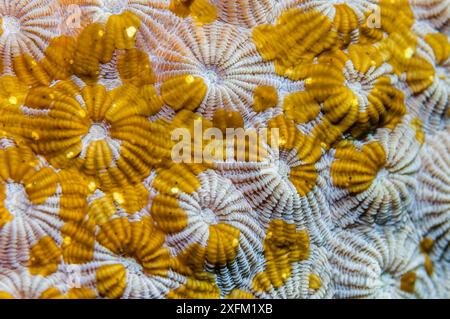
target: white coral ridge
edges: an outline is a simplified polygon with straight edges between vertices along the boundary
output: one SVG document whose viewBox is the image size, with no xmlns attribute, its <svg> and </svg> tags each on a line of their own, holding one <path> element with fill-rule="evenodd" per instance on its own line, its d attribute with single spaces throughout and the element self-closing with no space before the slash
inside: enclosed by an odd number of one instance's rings
<svg viewBox="0 0 450 319">
<path fill-rule="evenodd" d="M 12 72 L 12 66 L 14 57 L 24 53 L 28 54 L 37 59 L 43 58 L 43 53 L 49 42 L 53 38 L 59 35 L 59 29 L 62 19 L 57 13 L 57 0 L 43 0 L 37 1 L 17 0 L 13 1 L 7 0 L 0 0 L 0 11 L 1 23 L 0 28 L 2 32 L 0 35 L 0 56 L 3 60 L 3 64 L 6 72 Z"/>
</svg>

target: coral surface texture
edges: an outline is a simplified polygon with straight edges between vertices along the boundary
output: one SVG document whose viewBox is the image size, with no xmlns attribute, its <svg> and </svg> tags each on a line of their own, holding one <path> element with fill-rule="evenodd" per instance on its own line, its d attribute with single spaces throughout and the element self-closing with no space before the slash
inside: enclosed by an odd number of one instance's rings
<svg viewBox="0 0 450 319">
<path fill-rule="evenodd" d="M 100 298 L 278 299 L 357 298 L 450 298 L 450 0 L 0 0 L 0 298 L 58 298 L 77 299 Z"/>
</svg>

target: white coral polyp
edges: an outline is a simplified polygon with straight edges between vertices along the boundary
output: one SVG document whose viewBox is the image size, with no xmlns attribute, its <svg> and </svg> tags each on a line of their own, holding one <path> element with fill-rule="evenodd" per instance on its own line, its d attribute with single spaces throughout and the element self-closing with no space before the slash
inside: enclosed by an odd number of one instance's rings
<svg viewBox="0 0 450 319">
<path fill-rule="evenodd" d="M 290 169 L 301 163 L 295 150 L 277 152 L 272 149 L 268 149 L 268 156 L 263 162 L 215 162 L 215 167 L 221 174 L 230 179 L 245 196 L 258 215 L 259 222 L 266 227 L 273 219 L 281 219 L 289 223 L 293 223 L 299 227 L 307 227 L 311 240 L 320 243 L 327 239 L 332 228 L 329 205 L 322 190 L 326 184 L 324 179 L 319 176 L 316 186 L 305 196 L 300 196 L 289 178 Z"/>
<path fill-rule="evenodd" d="M 274 152 L 264 162 L 218 162 L 215 164 L 217 168 L 225 177 L 229 178 L 238 189 L 242 191 L 254 209 L 259 212 L 258 216 L 260 223 L 266 227 L 271 220 L 276 219 L 282 219 L 290 223 L 294 223 L 297 225 L 302 225 L 302 218 L 300 215 L 300 209 L 301 205 L 299 196 L 294 186 L 289 179 L 289 174 L 292 163 L 299 160 L 295 158 L 296 151 L 284 154 L 283 158 Z"/>
<path fill-rule="evenodd" d="M 187 225 L 185 229 L 176 234 L 167 236 L 167 244 L 172 248 L 175 255 L 192 245 L 197 244 L 207 248 L 210 232 L 209 228 L 211 225 L 224 224 L 233 227 L 240 231 L 236 252 L 236 258 L 225 266 L 212 269 L 217 274 L 217 283 L 224 293 L 231 291 L 241 281 L 252 273 L 258 262 L 257 252 L 262 250 L 262 243 L 264 236 L 263 228 L 258 221 L 257 215 L 241 192 L 227 179 L 219 175 L 211 169 L 197 176 L 201 185 L 197 191 L 191 194 L 181 194 L 178 201 L 181 209 L 187 214 Z"/>
<path fill-rule="evenodd" d="M 197 112 L 208 119 L 212 118 L 215 110 L 219 108 L 225 108 L 239 111 L 246 119 L 253 113 L 253 91 L 258 86 L 270 85 L 278 88 L 281 82 L 279 78 L 275 76 L 273 64 L 265 61 L 260 57 L 252 40 L 250 31 L 243 31 L 233 26 L 217 22 L 202 26 L 198 26 L 187 20 L 174 29 L 174 34 L 158 46 L 155 52 L 156 57 L 153 62 L 157 75 L 158 81 L 163 81 L 178 75 L 183 75 L 187 74 L 199 77 L 203 79 L 208 88 L 206 95 Z"/>
<path fill-rule="evenodd" d="M 423 58 L 432 65 L 435 71 L 433 83 L 417 96 L 410 93 L 405 103 L 411 112 L 421 118 L 424 124 L 424 128 L 428 133 L 433 134 L 438 132 L 448 125 L 450 97 L 450 57 L 445 61 L 438 64 L 433 50 L 424 40 L 427 34 L 432 34 L 436 32 L 433 28 L 422 22 L 414 24 L 413 28 L 420 35 L 418 44 L 417 53 L 419 57 Z"/>
</svg>

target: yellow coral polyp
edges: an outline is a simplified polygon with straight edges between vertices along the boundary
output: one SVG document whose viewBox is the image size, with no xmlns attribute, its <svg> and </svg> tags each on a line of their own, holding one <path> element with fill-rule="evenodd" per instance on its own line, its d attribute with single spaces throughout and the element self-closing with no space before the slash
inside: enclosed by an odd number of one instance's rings
<svg viewBox="0 0 450 319">
<path fill-rule="evenodd" d="M 305 85 L 306 93 L 295 93 L 287 97 L 285 108 L 289 117 L 294 118 L 292 103 L 295 103 L 295 99 L 302 99 L 312 113 L 309 118 L 317 114 L 318 104 L 321 103 L 321 111 L 325 114 L 316 130 L 316 134 L 323 134 L 319 131 L 325 131 L 331 124 L 336 133 L 328 133 L 322 138 L 329 144 L 333 143 L 339 135 L 352 128 L 352 135 L 358 136 L 366 134 L 370 130 L 379 126 L 394 127 L 406 112 L 406 108 L 404 104 L 404 94 L 393 86 L 388 71 L 382 71 L 383 73 L 377 77 L 373 77 L 377 69 L 381 67 L 387 70 L 387 66 L 383 65 L 383 60 L 378 49 L 372 47 L 360 45 L 350 45 L 347 54 L 340 50 L 321 55 L 317 64 L 309 66 L 305 71 L 308 75 Z M 302 111 L 302 117 L 309 117 L 307 112 L 304 116 Z M 349 70 L 348 61 L 352 65 Z"/>
<path fill-rule="evenodd" d="M 410 59 L 405 63 L 406 81 L 414 94 L 419 94 L 423 92 L 433 84 L 436 72 L 432 64 L 426 60 L 420 57 L 414 57 Z"/>
<path fill-rule="evenodd" d="M 132 84 L 139 87 L 145 85 L 154 84 L 156 80 L 155 75 L 152 69 L 149 58 L 145 53 L 134 48 L 132 48 L 119 56 L 117 63 L 117 68 L 123 83 Z"/>
<path fill-rule="evenodd" d="M 333 24 L 337 32 L 341 35 L 343 44 L 347 44 L 351 41 L 352 33 L 357 29 L 359 25 L 357 16 L 353 9 L 346 4 L 334 4 L 335 10 L 335 15 L 334 19 Z"/>
<path fill-rule="evenodd" d="M 64 261 L 69 264 L 81 264 L 93 260 L 95 240 L 95 223 L 91 221 L 85 221 L 83 222 L 67 222 L 62 226 L 61 232 L 65 239 L 65 240 L 61 248 Z"/>
<path fill-rule="evenodd" d="M 88 211 L 87 197 L 89 193 L 86 180 L 80 177 L 79 173 L 75 171 L 71 171 L 61 170 L 58 174 L 58 181 L 62 191 L 59 206 L 60 204 L 60 211 L 59 213 L 64 222 L 79 222 L 84 219 Z"/>
<path fill-rule="evenodd" d="M 101 226 L 98 234 L 97 239 L 100 244 L 114 253 L 118 255 L 124 255 L 136 259 L 137 262 L 142 265 L 144 272 L 149 275 L 160 276 L 166 276 L 168 269 L 170 258 L 167 248 L 163 248 L 164 240 L 164 235 L 154 227 L 150 220 L 146 218 L 138 222 L 131 222 L 125 218 L 115 218 Z"/>
<path fill-rule="evenodd" d="M 129 214 L 133 214 L 140 211 L 147 205 L 149 196 L 148 190 L 141 183 L 136 185 L 124 185 L 121 189 L 113 190 L 109 193 L 105 194 L 105 196 L 96 199 L 90 203 L 88 215 L 94 220 L 97 225 L 102 225 L 108 221 L 113 215 L 117 213 L 117 207 L 119 207 Z"/>
<path fill-rule="evenodd" d="M 207 262 L 214 265 L 223 266 L 235 259 L 239 243 L 240 231 L 236 228 L 230 225 L 222 223 L 218 223 L 220 224 L 209 226 L 209 236 L 206 249 L 205 256 Z"/>
<path fill-rule="evenodd" d="M 73 288 L 69 289 L 65 295 L 57 288 L 55 287 L 51 287 L 43 292 L 40 296 L 39 299 L 94 299 L 97 297 L 95 292 L 92 289 L 88 288 Z"/>
<path fill-rule="evenodd" d="M 188 278 L 187 282 L 183 285 L 169 292 L 166 297 L 169 299 L 220 299 L 220 290 L 215 283 L 211 279 L 207 280 L 201 280 L 193 278 Z"/>
<path fill-rule="evenodd" d="M 373 89 L 368 97 L 369 103 L 365 110 L 360 111 L 358 119 L 358 126 L 355 131 L 366 132 L 367 128 L 371 128 L 379 126 L 394 128 L 396 124 L 400 122 L 404 114 L 406 114 L 406 108 L 404 104 L 404 94 L 393 86 L 389 77 L 380 77 L 374 85 Z"/>
<path fill-rule="evenodd" d="M 255 296 L 249 292 L 241 290 L 242 289 L 233 289 L 226 297 L 226 299 L 255 299 Z"/>
<path fill-rule="evenodd" d="M 345 142 L 335 150 L 335 159 L 331 166 L 331 177 L 334 185 L 340 188 L 346 189 L 353 194 L 358 194 L 368 189 L 372 184 L 377 175 L 384 166 L 386 161 L 386 154 L 383 147 L 377 142 L 373 142 L 363 145 L 359 151 L 354 145 L 349 142 Z"/>
<path fill-rule="evenodd" d="M 219 128 L 225 135 L 226 133 L 226 129 L 229 128 L 231 129 L 236 128 L 243 128 L 244 126 L 244 121 L 240 113 L 236 111 L 228 111 L 224 109 L 219 109 L 214 113 L 213 120 L 213 125 L 215 128 Z"/>
<path fill-rule="evenodd" d="M 2 112 L 4 109 L 13 111 L 18 109 L 22 105 L 24 104 L 26 98 L 27 92 L 28 94 L 27 86 L 23 83 L 16 77 L 8 75 L 0 77 L 0 104 L 7 107 L 2 108 Z"/>
<path fill-rule="evenodd" d="M 283 109 L 287 118 L 294 121 L 296 124 L 307 123 L 317 118 L 321 110 L 321 106 L 315 99 L 313 95 L 308 92 L 296 92 L 286 96 L 283 102 Z"/>
<path fill-rule="evenodd" d="M 380 16 L 379 20 L 381 28 L 365 27 L 361 29 L 362 37 L 368 36 L 369 38 L 374 34 L 378 34 L 377 38 L 369 40 L 369 42 L 376 43 L 382 50 L 386 59 L 394 68 L 396 74 L 415 70 L 410 67 L 412 58 L 414 60 L 418 40 L 416 35 L 411 29 L 414 22 L 414 15 L 407 0 L 392 1 L 388 0 L 383 0 L 379 2 L 380 12 Z"/>
<path fill-rule="evenodd" d="M 415 272 L 413 271 L 406 273 L 401 277 L 400 282 L 400 290 L 401 290 L 408 293 L 414 293 L 417 276 Z"/>
<path fill-rule="evenodd" d="M 192 4 L 194 0 L 171 0 L 169 7 L 169 11 L 170 10 L 178 16 L 184 18 L 190 15 L 190 7 Z"/>
<path fill-rule="evenodd" d="M 425 261 L 424 266 L 426 271 L 429 276 L 432 276 L 434 268 L 433 263 L 430 257 L 430 255 L 433 249 L 434 245 L 434 241 L 431 237 L 426 237 L 420 241 L 420 249 L 421 253 L 425 256 Z"/>
<path fill-rule="evenodd" d="M 187 217 L 184 211 L 180 207 L 178 202 L 176 198 L 168 195 L 161 194 L 157 196 L 153 201 L 151 209 L 151 213 L 158 227 L 164 231 L 164 232 L 169 234 L 179 232 L 187 226 Z M 172 190 L 173 194 L 178 194 L 179 190 L 175 186 Z"/>
<path fill-rule="evenodd" d="M 30 163 L 36 163 L 33 154 L 26 148 L 17 148 L 11 147 L 0 151 L 0 167 L 0 183 L 4 184 L 11 181 L 23 185 L 30 201 L 35 204 L 41 204 L 47 200 L 48 198 L 56 193 L 58 179 L 57 175 L 52 169 L 45 167 L 38 170 L 35 169 L 35 165 L 30 165 Z"/>
<path fill-rule="evenodd" d="M 272 288 L 278 288 L 285 284 L 292 274 L 292 264 L 309 258 L 309 249 L 310 249 L 308 233 L 304 230 L 296 230 L 295 225 L 286 223 L 287 222 L 277 219 L 275 219 L 270 222 L 264 242 L 264 254 L 266 262 L 264 271 L 257 274 L 253 280 L 253 288 L 257 291 L 268 291 Z"/>
<path fill-rule="evenodd" d="M 190 194 L 196 191 L 200 187 L 200 183 L 197 177 L 197 175 L 204 171 L 206 167 L 202 165 L 186 164 L 173 164 L 166 168 L 162 168 L 156 172 L 158 174 L 153 183 L 153 187 L 161 194 L 178 194 L 185 193 Z M 177 188 L 177 191 L 172 191 Z"/>
<path fill-rule="evenodd" d="M 313 290 L 317 290 L 321 288 L 322 286 L 322 282 L 320 278 L 317 274 L 310 274 L 308 278 L 309 280 L 309 288 Z"/>
<path fill-rule="evenodd" d="M 206 24 L 214 22 L 217 18 L 217 10 L 215 6 L 207 0 L 194 0 L 191 5 L 190 8 L 190 13 L 193 18 L 200 24 Z"/>
<path fill-rule="evenodd" d="M 47 114 L 38 114 L 29 119 L 25 117 L 21 119 L 20 134 L 28 136 L 35 141 L 33 145 L 35 151 L 46 156 L 53 165 L 60 167 L 78 167 L 87 174 L 99 177 L 104 185 L 122 184 L 130 181 L 134 183 L 140 181 L 149 174 L 153 158 L 145 152 L 155 146 L 151 141 L 158 141 L 158 136 L 154 132 L 150 123 L 145 117 L 155 112 L 159 105 L 150 103 L 139 93 L 143 91 L 133 86 L 124 86 L 109 92 L 100 84 L 88 85 L 81 90 L 71 82 L 60 82 L 52 87 L 41 87 L 31 90 L 27 96 L 26 105 L 31 108 L 48 110 Z M 77 100 L 78 96 L 82 97 L 83 103 Z"/>
<path fill-rule="evenodd" d="M 94 299 L 96 298 L 96 294 L 95 293 L 92 289 L 87 288 L 83 288 L 79 287 L 81 288 L 72 288 L 68 291 L 66 295 L 66 299 Z"/>
<path fill-rule="evenodd" d="M 297 156 L 300 161 L 299 165 L 290 168 L 289 177 L 290 180 L 296 188 L 298 193 L 302 196 L 304 196 L 310 192 L 314 187 L 318 174 L 315 165 L 322 155 L 320 144 L 314 137 L 310 137 L 302 133 L 296 128 L 295 124 L 284 116 L 280 115 L 272 119 L 268 122 L 269 134 L 271 128 L 278 129 L 277 145 L 281 151 L 284 150 L 290 151 L 295 149 L 297 152 Z M 270 144 L 273 136 L 269 136 L 268 140 Z"/>
<path fill-rule="evenodd" d="M 85 81 L 89 83 L 93 83 L 97 81 L 100 70 L 100 62 L 108 62 L 112 56 L 114 48 L 111 43 L 106 49 L 104 38 L 104 25 L 96 23 L 88 25 L 78 36 L 76 43 L 76 49 L 73 56 L 73 69 L 75 73 Z"/>
<path fill-rule="evenodd" d="M 276 89 L 272 86 L 259 86 L 255 88 L 254 93 L 254 100 L 253 109 L 257 112 L 262 112 L 270 108 L 275 107 L 277 106 L 278 102 L 278 93 Z"/>
<path fill-rule="evenodd" d="M 163 82 L 161 88 L 162 98 L 166 104 L 173 108 L 176 112 L 182 109 L 193 111 L 199 107 L 205 97 L 208 88 L 202 78 L 189 75 L 180 75 L 169 79 Z"/>
<path fill-rule="evenodd" d="M 134 48 L 135 44 L 135 36 L 139 27 L 141 22 L 133 13 L 126 11 L 118 15 L 111 15 L 108 20 L 106 24 L 105 42 L 106 46 L 113 44 L 116 49 L 130 49 Z"/>
<path fill-rule="evenodd" d="M 435 56 L 436 62 L 439 65 L 441 65 L 449 59 L 450 55 L 450 43 L 448 39 L 447 35 L 446 35 L 442 33 L 430 33 L 425 36 L 425 40 L 431 47 L 433 51 Z"/>
<path fill-rule="evenodd" d="M 66 79 L 73 74 L 73 70 L 72 66 L 74 63 L 73 56 L 76 49 L 76 41 L 74 38 L 66 36 L 61 36 L 52 40 L 45 52 L 45 58 L 40 62 L 49 75 L 54 79 Z"/>
<path fill-rule="evenodd" d="M 51 78 L 44 68 L 42 64 L 37 62 L 29 55 L 25 54 L 15 57 L 13 64 L 14 71 L 17 77 L 24 83 L 29 86 L 41 86 L 39 85 L 48 86 L 51 82 Z"/>
<path fill-rule="evenodd" d="M 420 243 L 420 248 L 421 252 L 427 254 L 431 253 L 432 250 L 434 245 L 434 241 L 433 239 L 429 237 L 425 237 Z"/>
<path fill-rule="evenodd" d="M 100 295 L 100 296 L 109 298 L 110 299 L 115 299 L 120 298 L 123 294 L 125 290 L 126 286 L 126 270 L 124 266 L 120 264 L 114 264 L 112 265 L 105 265 L 98 268 L 96 272 L 97 289 Z"/>
</svg>

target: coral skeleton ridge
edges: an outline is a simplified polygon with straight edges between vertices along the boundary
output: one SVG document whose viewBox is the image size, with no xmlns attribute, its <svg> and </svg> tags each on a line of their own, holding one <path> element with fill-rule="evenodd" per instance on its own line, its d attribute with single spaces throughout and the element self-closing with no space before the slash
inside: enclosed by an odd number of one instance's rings
<svg viewBox="0 0 450 319">
<path fill-rule="evenodd" d="M 313 298 L 450 298 L 450 0 L 0 0 L 0 298 L 64 299 L 109 298 Z M 242 132 L 244 139 L 229 135 L 230 130 Z M 186 151 L 180 162 L 174 149 Z M 189 135 L 187 139 L 177 140 L 180 131 Z"/>
</svg>

